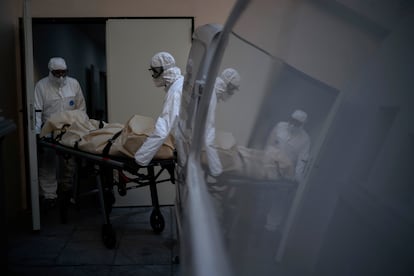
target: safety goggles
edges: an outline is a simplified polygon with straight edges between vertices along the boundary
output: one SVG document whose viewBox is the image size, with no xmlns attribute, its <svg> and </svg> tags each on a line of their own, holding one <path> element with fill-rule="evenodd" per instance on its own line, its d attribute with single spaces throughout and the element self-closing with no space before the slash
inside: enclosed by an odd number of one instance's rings
<svg viewBox="0 0 414 276">
<path fill-rule="evenodd" d="M 164 72 L 164 68 L 162 66 L 160 67 L 152 67 L 152 65 L 150 69 L 147 70 L 153 71 L 152 72 L 152 76 L 153 78 L 157 78 Z"/>
<path fill-rule="evenodd" d="M 65 77 L 67 74 L 68 70 L 52 70 L 51 72 L 53 75 L 54 76 L 58 78 L 63 77 Z"/>
</svg>

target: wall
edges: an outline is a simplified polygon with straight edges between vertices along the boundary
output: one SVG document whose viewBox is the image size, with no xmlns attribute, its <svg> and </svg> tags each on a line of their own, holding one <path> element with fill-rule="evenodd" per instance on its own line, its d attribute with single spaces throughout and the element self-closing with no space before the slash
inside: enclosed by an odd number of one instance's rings
<svg viewBox="0 0 414 276">
<path fill-rule="evenodd" d="M 263 86 L 267 84 L 267 77 L 262 73 L 267 71 L 267 66 L 273 66 L 267 53 L 277 57 L 282 61 L 312 78 L 341 91 L 349 78 L 358 73 L 360 68 L 372 54 L 385 34 L 385 28 L 378 25 L 373 26 L 369 21 L 359 17 L 347 8 L 333 4 L 324 4 L 320 1 L 300 1 L 280 0 L 277 5 L 265 5 L 260 1 L 253 2 L 242 16 L 235 26 L 235 31 L 237 35 L 252 42 L 264 51 L 258 51 L 234 37 L 230 39 L 227 49 L 232 49 L 225 52 L 221 68 L 232 67 L 238 69 L 241 76 L 240 91 L 227 102 L 218 105 L 216 118 L 218 130 L 230 131 L 236 136 L 239 144 L 247 145 L 250 135 L 258 133 L 254 126 L 263 124 L 263 117 L 254 111 L 259 110 L 265 95 L 259 92 L 264 91 Z M 277 118 L 270 116 L 264 118 L 275 121 L 286 120 L 294 108 L 289 106 L 275 107 L 281 116 Z M 315 122 L 318 117 L 315 111 L 308 114 L 311 121 Z M 309 106 L 306 101 L 302 103 L 302 108 Z M 236 119 L 230 114 L 238 114 Z M 243 110 L 250 110 L 250 112 L 239 112 Z M 278 71 L 276 67 L 270 71 Z"/>
<path fill-rule="evenodd" d="M 224 24 L 229 12 L 236 0 L 215 0 L 209 1 L 195 0 L 156 1 L 150 0 L 140 0 L 142 1 L 130 0 L 115 1 L 107 0 L 93 0 L 89 1 L 75 0 L 70 1 L 56 0 L 41 0 L 32 2 L 32 16 L 35 17 L 157 17 L 180 16 L 195 16 L 195 27 L 208 23 L 217 23 Z"/>
<path fill-rule="evenodd" d="M 161 111 L 165 95 L 164 89 L 155 86 L 148 69 L 150 60 L 153 54 L 160 51 L 167 51 L 173 55 L 177 64 L 183 74 L 191 43 L 192 18 L 168 19 L 111 19 L 107 21 L 106 28 L 108 79 L 108 90 L 107 94 L 108 104 L 108 122 L 127 123 L 130 118 L 136 114 L 157 119 Z M 126 197 L 117 197 L 116 206 L 146 206 L 151 205 L 151 199 L 146 188 L 130 190 Z M 175 201 L 175 186 L 166 181 L 165 185 L 156 185 L 160 204 L 172 205 Z M 164 45 L 165 40 L 169 41 L 168 46 Z"/>
<path fill-rule="evenodd" d="M 17 103 L 19 96 L 20 82 L 18 81 L 20 69 L 17 61 L 19 56 L 17 24 L 18 5 L 12 0 L 0 1 L 0 36 L 2 39 L 0 46 L 0 81 L 1 85 L 0 94 L 0 115 L 12 120 L 17 124 L 20 115 L 17 108 Z M 21 185 L 21 177 L 25 176 L 21 172 L 23 169 L 19 161 L 24 159 L 19 144 L 19 131 L 21 134 L 22 128 L 17 131 L 15 131 L 5 137 L 2 144 L 3 150 L 3 154 L 0 158 L 3 158 L 4 168 L 4 183 L 7 183 L 6 190 L 6 200 L 8 217 L 19 210 L 26 200 L 21 196 L 24 189 Z"/>
</svg>

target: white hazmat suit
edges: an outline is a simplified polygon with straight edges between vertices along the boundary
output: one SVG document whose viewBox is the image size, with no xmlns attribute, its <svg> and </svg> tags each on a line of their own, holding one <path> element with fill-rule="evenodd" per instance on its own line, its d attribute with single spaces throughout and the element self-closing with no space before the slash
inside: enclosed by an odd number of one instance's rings
<svg viewBox="0 0 414 276">
<path fill-rule="evenodd" d="M 283 150 L 288 157 L 289 155 L 294 164 L 296 164 L 295 169 L 295 179 L 299 181 L 302 180 L 309 157 L 310 144 L 310 140 L 309 136 L 303 127 L 307 119 L 307 114 L 301 110 L 297 110 L 292 113 L 290 121 L 288 122 L 279 122 L 270 133 L 266 146 L 266 151 L 273 147 Z"/>
<path fill-rule="evenodd" d="M 215 119 L 215 115 L 217 102 L 225 102 L 239 89 L 240 83 L 240 76 L 236 70 L 231 68 L 227 68 L 216 78 L 214 90 L 212 94 L 207 115 L 205 134 L 205 154 L 208 167 L 208 172 L 211 176 L 216 177 L 220 175 L 223 171 L 223 166 L 217 151 L 216 140 Z M 214 178 L 208 179 L 208 190 L 212 197 L 213 203 L 215 205 L 216 211 L 220 220 L 223 220 L 224 210 L 222 204 L 228 192 L 228 186 L 217 183 Z"/>
<path fill-rule="evenodd" d="M 67 76 L 55 77 L 51 72 L 55 70 L 67 70 L 65 61 L 61 58 L 52 58 L 49 62 L 49 75 L 43 79 L 39 80 L 35 87 L 35 101 L 34 103 L 36 111 L 36 133 L 39 134 L 43 123 L 49 119 L 51 115 L 64 111 L 77 109 L 86 111 L 86 107 L 84 97 L 79 82 L 75 79 Z"/>
<path fill-rule="evenodd" d="M 207 160 L 209 168 L 209 173 L 213 176 L 217 176 L 221 174 L 223 170 L 218 154 L 214 146 L 216 133 L 215 130 L 215 114 L 216 106 L 218 101 L 226 101 L 239 89 L 240 83 L 240 76 L 236 70 L 232 68 L 228 68 L 222 71 L 220 76 L 216 78 L 215 86 L 211 98 L 207 116 L 205 135 L 205 147 Z"/>
<path fill-rule="evenodd" d="M 279 122 L 270 133 L 266 146 L 266 151 L 270 153 L 273 147 L 284 152 L 285 156 L 289 156 L 295 166 L 295 175 L 294 180 L 299 182 L 303 181 L 305 171 L 309 158 L 310 144 L 311 144 L 309 136 L 303 127 L 307 119 L 307 114 L 301 110 L 295 110 L 292 114 L 289 122 Z M 267 213 L 265 228 L 270 231 L 275 231 L 279 229 L 285 217 L 290 199 L 290 194 L 288 189 L 281 188 L 273 199 L 268 215 Z"/>
<path fill-rule="evenodd" d="M 175 64 L 175 60 L 172 55 L 166 52 L 159 52 L 152 57 L 150 70 L 154 73 L 152 75 L 155 86 L 160 87 L 164 87 L 166 94 L 164 100 L 162 111 L 156 121 L 154 130 L 150 136 L 144 141 L 143 145 L 139 148 L 135 154 L 135 162 L 143 167 L 149 164 L 170 133 L 173 133 L 179 115 L 183 83 L 183 77 L 180 70 Z"/>
<path fill-rule="evenodd" d="M 84 97 L 79 83 L 76 79 L 66 76 L 67 65 L 64 59 L 59 57 L 55 57 L 50 59 L 48 66 L 49 71 L 49 75 L 43 78 L 37 82 L 34 92 L 35 99 L 34 104 L 36 112 L 36 124 L 35 128 L 36 134 L 40 134 L 42 125 L 53 115 L 63 111 L 79 109 L 86 112 L 86 107 Z M 43 149 L 39 157 L 39 173 L 40 195 L 47 199 L 55 199 L 57 195 L 56 157 L 53 149 Z M 70 173 L 65 170 L 62 180 L 70 177 Z"/>
</svg>

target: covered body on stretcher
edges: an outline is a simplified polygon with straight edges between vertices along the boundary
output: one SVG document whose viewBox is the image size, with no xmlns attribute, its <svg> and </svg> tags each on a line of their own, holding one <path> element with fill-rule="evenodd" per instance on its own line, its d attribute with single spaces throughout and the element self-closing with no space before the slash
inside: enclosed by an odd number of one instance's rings
<svg viewBox="0 0 414 276">
<path fill-rule="evenodd" d="M 269 181 L 282 180 L 295 181 L 295 167 L 296 161 L 294 157 L 285 150 L 274 147 L 270 147 L 266 150 L 262 150 L 241 146 L 237 144 L 232 134 L 227 132 L 217 132 L 215 142 L 216 143 L 207 150 L 214 150 L 220 160 L 222 169 L 222 175 Z M 208 156 L 204 150 L 202 153 L 202 163 L 207 166 L 209 162 L 208 160 Z"/>
<path fill-rule="evenodd" d="M 120 156 L 133 158 L 135 153 L 145 140 L 153 131 L 155 123 L 153 119 L 148 117 L 137 115 L 132 116 L 125 124 L 115 123 L 108 123 L 88 118 L 85 112 L 78 110 L 65 111 L 55 115 L 45 122 L 40 133 L 40 137 L 52 137 L 52 139 L 62 145 L 95 154 L 100 154 L 108 156 Z M 174 148 L 172 136 L 169 135 L 153 159 L 170 159 L 174 158 Z"/>
<path fill-rule="evenodd" d="M 158 183 L 169 181 L 175 183 L 174 171 L 175 161 L 173 142 L 172 136 L 168 137 L 151 162 L 146 166 L 141 166 L 135 163 L 134 156 L 135 152 L 143 143 L 148 135 L 152 133 L 155 124 L 154 119 L 138 115 L 133 116 L 124 124 L 103 122 L 88 118 L 87 113 L 77 110 L 61 112 L 53 116 L 43 125 L 38 145 L 55 149 L 57 154 L 72 155 L 77 161 L 78 168 L 82 162 L 92 164 L 97 182 L 104 222 L 103 233 L 103 241 L 108 248 L 114 248 L 116 236 L 109 221 L 109 214 L 115 199 L 113 195 L 113 185 L 118 185 L 118 191 L 121 196 L 125 195 L 127 190 L 146 186 L 150 188 L 152 204 L 154 208 L 150 218 L 151 226 L 155 232 L 161 232 L 165 225 L 160 209 L 156 187 Z M 169 173 L 169 177 L 160 176 L 164 169 Z M 117 171 L 118 179 L 114 179 L 114 171 Z M 75 181 L 74 189 L 76 193 L 78 183 Z M 142 174 L 141 170 L 147 171 Z M 159 170 L 155 171 L 157 166 Z"/>
</svg>

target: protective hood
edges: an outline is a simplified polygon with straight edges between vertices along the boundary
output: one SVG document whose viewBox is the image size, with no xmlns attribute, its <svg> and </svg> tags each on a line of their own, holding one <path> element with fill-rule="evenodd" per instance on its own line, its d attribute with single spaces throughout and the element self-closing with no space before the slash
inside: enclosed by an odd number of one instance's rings
<svg viewBox="0 0 414 276">
<path fill-rule="evenodd" d="M 232 68 L 226 68 L 228 69 L 224 69 L 220 76 L 216 78 L 215 86 L 215 90 L 217 98 L 220 101 L 227 101 L 234 93 L 234 92 L 238 90 L 240 85 L 240 80 L 241 80 L 240 76 L 236 70 Z"/>
<path fill-rule="evenodd" d="M 67 66 L 65 61 L 63 58 L 59 57 L 54 57 L 49 60 L 48 66 L 49 72 L 49 79 L 53 86 L 58 87 L 63 87 L 66 83 L 66 78 L 65 76 L 59 77 L 55 77 L 52 73 L 51 71 L 58 70 L 67 70 Z"/>
<path fill-rule="evenodd" d="M 172 83 L 174 83 L 181 75 L 181 71 L 178 67 L 174 67 L 164 71 L 158 78 L 153 78 L 154 84 L 157 87 L 164 87 L 166 92 L 168 90 Z"/>
<path fill-rule="evenodd" d="M 303 124 L 306 122 L 307 118 L 307 113 L 301 110 L 296 110 L 292 113 L 291 117 L 299 122 L 301 122 Z"/>
<path fill-rule="evenodd" d="M 178 67 L 175 67 L 165 70 L 161 76 L 165 84 L 166 92 L 168 89 L 171 85 L 173 83 L 181 76 L 181 71 Z"/>
<path fill-rule="evenodd" d="M 164 87 L 167 92 L 171 84 L 175 82 L 181 75 L 181 71 L 175 64 L 175 59 L 170 53 L 166 52 L 160 52 L 156 54 L 151 58 L 150 66 L 154 71 L 157 67 L 162 73 L 157 77 L 153 77 L 154 85 L 157 87 Z"/>
<path fill-rule="evenodd" d="M 54 57 L 49 60 L 48 67 L 49 71 L 56 70 L 67 70 L 67 66 L 65 60 L 63 58 L 59 57 Z"/>
<path fill-rule="evenodd" d="M 239 74 L 235 69 L 231 68 L 227 68 L 225 69 L 224 69 L 221 75 L 221 77 L 228 87 L 228 89 L 231 89 L 236 90 L 239 88 L 241 79 Z"/>
<path fill-rule="evenodd" d="M 165 69 L 171 68 L 175 66 L 175 60 L 173 56 L 170 53 L 166 52 L 159 52 L 152 57 L 151 60 L 150 66 L 153 67 L 163 67 L 165 71 Z"/>
</svg>

